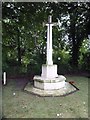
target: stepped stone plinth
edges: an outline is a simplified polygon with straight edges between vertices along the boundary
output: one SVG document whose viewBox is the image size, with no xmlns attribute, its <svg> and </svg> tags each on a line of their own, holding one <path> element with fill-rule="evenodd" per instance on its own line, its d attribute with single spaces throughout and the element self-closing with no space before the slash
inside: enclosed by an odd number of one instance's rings
<svg viewBox="0 0 90 120">
<path fill-rule="evenodd" d="M 34 87 L 45 90 L 52 90 L 56 89 L 54 90 L 59 89 L 65 86 L 65 82 L 66 78 L 63 76 L 61 75 L 56 78 L 51 78 L 51 79 L 38 76 L 35 76 L 34 79 Z"/>
<path fill-rule="evenodd" d="M 50 90 L 59 89 L 65 86 L 65 82 L 66 78 L 64 76 L 60 75 L 57 74 L 57 65 L 42 65 L 42 72 L 41 76 L 34 76 L 33 80 L 34 78 L 34 87 L 39 88 L 37 89 Z"/>
</svg>

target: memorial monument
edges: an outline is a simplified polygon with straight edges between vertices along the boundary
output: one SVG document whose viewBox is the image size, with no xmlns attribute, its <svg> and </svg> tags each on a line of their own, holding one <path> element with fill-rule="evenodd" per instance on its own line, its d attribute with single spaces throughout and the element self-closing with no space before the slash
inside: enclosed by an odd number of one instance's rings
<svg viewBox="0 0 90 120">
<path fill-rule="evenodd" d="M 52 51 L 52 27 L 55 26 L 59 25 L 58 21 L 57 23 L 53 23 L 52 21 L 52 17 L 50 14 L 48 18 L 48 23 L 44 23 L 44 26 L 47 26 L 47 44 L 46 59 L 46 64 L 43 64 L 42 67 L 42 71 L 41 76 L 39 76 L 35 75 L 33 79 L 34 81 L 34 86 L 30 86 L 30 84 L 26 86 L 25 90 L 26 90 L 35 94 L 42 96 L 58 96 L 66 94 L 71 92 L 77 89 L 75 88 L 70 84 L 67 81 L 66 83 L 66 78 L 62 75 L 58 75 L 57 72 L 57 65 L 55 64 L 53 64 Z"/>
</svg>

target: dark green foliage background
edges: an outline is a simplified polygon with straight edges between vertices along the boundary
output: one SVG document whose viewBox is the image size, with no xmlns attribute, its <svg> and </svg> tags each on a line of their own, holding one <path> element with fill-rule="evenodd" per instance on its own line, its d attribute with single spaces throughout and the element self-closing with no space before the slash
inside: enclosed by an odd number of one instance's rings
<svg viewBox="0 0 90 120">
<path fill-rule="evenodd" d="M 90 48 L 89 43 L 88 36 L 90 33 L 88 27 L 90 24 L 90 3 L 78 3 L 80 2 L 74 3 L 76 2 L 70 3 L 59 3 L 61 2 L 56 3 L 52 2 L 53 3 L 47 2 L 37 2 L 35 3 L 31 2 L 27 3 L 21 2 L 16 3 L 12 2 L 8 3 L 8 2 L 2 4 L 2 25 L 3 37 L 2 35 L 3 40 L 2 49 L 3 71 L 9 72 L 7 73 L 10 74 L 21 74 L 25 73 L 30 74 L 41 74 L 41 68 L 42 64 L 45 64 L 46 58 L 46 27 L 43 27 L 43 22 L 47 22 L 48 15 L 52 14 L 53 18 L 53 22 L 57 22 L 57 18 L 59 18 L 62 24 L 60 29 L 57 25 L 57 27 L 53 27 L 53 60 L 58 66 L 58 73 L 60 74 L 77 72 L 78 73 L 79 71 L 88 72 L 90 71 L 89 58 L 90 60 Z M 68 35 L 68 41 L 66 38 L 65 40 L 65 35 Z"/>
</svg>

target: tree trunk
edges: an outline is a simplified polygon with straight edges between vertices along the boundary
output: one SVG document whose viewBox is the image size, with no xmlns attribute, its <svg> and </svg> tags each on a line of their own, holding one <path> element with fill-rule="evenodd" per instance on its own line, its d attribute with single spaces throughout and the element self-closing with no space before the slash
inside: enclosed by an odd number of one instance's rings
<svg viewBox="0 0 90 120">
<path fill-rule="evenodd" d="M 18 57 L 18 64 L 21 65 L 21 54 L 20 41 L 20 33 L 18 28 L 17 33 L 18 31 L 17 36 L 17 45 Z"/>
<path fill-rule="evenodd" d="M 72 44 L 72 56 L 71 63 L 72 67 L 78 67 L 78 53 L 79 53 L 78 49 L 79 51 L 78 46 L 76 40 L 77 42 L 76 37 L 75 31 L 76 33 L 75 26 L 75 22 L 72 17 L 74 16 L 72 15 L 71 14 L 71 19 L 70 32 L 70 37 Z"/>
<path fill-rule="evenodd" d="M 71 62 L 73 67 L 76 68 L 78 67 L 78 62 L 79 52 L 78 45 L 73 45 L 72 50 L 72 62 Z"/>
</svg>

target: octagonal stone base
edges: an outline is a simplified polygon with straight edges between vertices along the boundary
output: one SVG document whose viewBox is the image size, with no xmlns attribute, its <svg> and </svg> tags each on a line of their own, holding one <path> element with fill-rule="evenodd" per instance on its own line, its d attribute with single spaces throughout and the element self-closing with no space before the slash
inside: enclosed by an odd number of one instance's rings
<svg viewBox="0 0 90 120">
<path fill-rule="evenodd" d="M 39 76 L 35 76 L 34 79 L 34 87 L 37 88 L 45 90 L 56 90 L 61 88 L 65 86 L 65 82 L 66 78 L 63 76 L 61 75 L 55 78 L 46 78 Z"/>
<path fill-rule="evenodd" d="M 49 96 L 47 97 L 52 96 L 65 96 L 72 93 L 76 92 L 78 89 L 69 83 L 67 82 L 65 82 L 65 86 L 59 89 L 55 90 L 54 89 L 50 90 L 45 90 L 37 88 L 36 88 L 29 82 L 24 89 L 26 91 L 29 93 L 30 93 L 40 96 L 46 97 Z"/>
<path fill-rule="evenodd" d="M 34 76 L 33 81 L 34 79 L 34 86 L 29 83 L 27 84 L 24 90 L 25 90 L 31 93 L 36 94 L 40 96 L 60 96 L 68 94 L 73 92 L 77 90 L 74 86 L 67 82 L 66 83 L 66 78 L 62 75 L 58 75 L 57 72 L 57 65 L 42 65 L 42 72 L 41 76 Z"/>
</svg>

